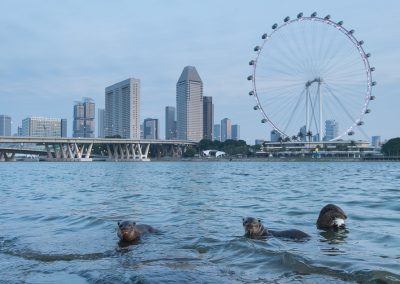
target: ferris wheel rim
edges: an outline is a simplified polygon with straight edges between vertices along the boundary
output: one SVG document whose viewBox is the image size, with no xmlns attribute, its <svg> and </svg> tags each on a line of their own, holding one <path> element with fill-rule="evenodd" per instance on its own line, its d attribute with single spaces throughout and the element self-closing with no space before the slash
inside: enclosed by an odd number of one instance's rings
<svg viewBox="0 0 400 284">
<path fill-rule="evenodd" d="M 257 103 L 253 110 L 259 110 L 263 116 L 262 123 L 267 123 L 284 138 L 290 138 L 290 135 L 281 130 L 274 121 L 272 121 L 268 114 L 264 110 L 257 92 L 257 67 L 260 56 L 266 44 L 271 38 L 276 33 L 285 27 L 304 21 L 311 21 L 320 23 L 335 28 L 348 38 L 351 42 L 354 48 L 358 51 L 362 61 L 363 61 L 363 66 L 366 76 L 366 81 L 367 89 L 365 93 L 363 106 L 362 106 L 361 111 L 351 125 L 342 133 L 328 141 L 333 141 L 341 139 L 344 135 L 353 135 L 349 133 L 354 133 L 353 129 L 360 126 L 365 115 L 370 112 L 369 105 L 370 101 L 374 98 L 372 95 L 372 87 L 377 83 L 372 81 L 372 71 L 374 71 L 373 67 L 371 68 L 368 58 L 370 54 L 365 52 L 364 48 L 362 47 L 363 41 L 358 41 L 354 34 L 354 30 L 349 30 L 344 27 L 342 21 L 338 22 L 337 23 L 330 19 L 329 15 L 323 18 L 318 16 L 314 13 L 310 16 L 304 16 L 300 12 L 297 17 L 293 19 L 286 17 L 281 25 L 275 24 L 272 27 L 272 32 L 269 34 L 263 34 L 262 38 L 263 40 L 261 46 L 256 46 L 253 50 L 257 52 L 255 59 L 250 62 L 253 67 L 252 75 L 248 76 L 248 80 L 252 81 L 252 90 L 249 94 L 253 95 Z"/>
</svg>

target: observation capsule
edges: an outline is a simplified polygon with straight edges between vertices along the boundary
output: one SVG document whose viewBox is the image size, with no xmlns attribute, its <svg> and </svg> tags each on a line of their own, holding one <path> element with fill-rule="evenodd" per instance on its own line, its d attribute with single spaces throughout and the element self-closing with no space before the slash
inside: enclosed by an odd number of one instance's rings
<svg viewBox="0 0 400 284">
<path fill-rule="evenodd" d="M 290 19 L 290 17 L 288 16 L 284 18 L 284 22 L 288 22 Z"/>
<path fill-rule="evenodd" d="M 374 81 L 370 84 L 373 86 L 375 86 L 377 84 L 376 81 Z"/>
<path fill-rule="evenodd" d="M 313 12 L 311 15 L 311 17 L 316 17 L 317 16 L 317 12 Z"/>
<path fill-rule="evenodd" d="M 353 35 L 355 31 L 353 29 L 349 31 L 348 34 L 352 35 L 352 33 Z"/>
<path fill-rule="evenodd" d="M 340 26 L 342 26 L 344 22 L 343 21 L 339 21 L 337 24 Z"/>
<path fill-rule="evenodd" d="M 350 130 L 347 134 L 350 136 L 354 135 L 355 134 L 353 130 Z"/>
<path fill-rule="evenodd" d="M 364 43 L 363 39 L 362 41 L 361 39 L 358 43 L 359 45 L 363 45 Z"/>
<path fill-rule="evenodd" d="M 364 122 L 362 121 L 360 121 L 356 123 L 358 124 L 356 125 L 360 126 L 364 124 Z"/>
<path fill-rule="evenodd" d="M 376 97 L 372 95 L 369 97 L 369 100 L 375 100 Z"/>
<path fill-rule="evenodd" d="M 330 15 L 326 15 L 324 18 L 326 20 L 328 20 L 332 17 Z"/>
<path fill-rule="evenodd" d="M 262 35 L 262 39 L 266 39 L 268 37 L 267 33 L 265 33 Z"/>
<path fill-rule="evenodd" d="M 303 13 L 301 11 L 297 16 L 298 19 L 303 17 Z"/>
<path fill-rule="evenodd" d="M 375 67 L 371 67 L 370 70 L 371 72 L 375 71 Z"/>
<path fill-rule="evenodd" d="M 251 60 L 249 63 L 249 65 L 254 65 L 255 64 L 255 60 Z"/>
<path fill-rule="evenodd" d="M 256 52 L 260 50 L 260 48 L 261 47 L 257 46 L 255 47 L 254 48 L 255 53 Z"/>
<path fill-rule="evenodd" d="M 267 122 L 267 118 L 266 120 L 265 118 L 261 120 L 261 123 L 266 123 Z"/>
<path fill-rule="evenodd" d="M 250 91 L 249 94 L 249 96 L 253 96 L 254 95 L 254 91 Z"/>
<path fill-rule="evenodd" d="M 253 81 L 253 76 L 251 75 L 250 74 L 247 78 L 247 80 L 251 81 L 252 79 Z"/>
<path fill-rule="evenodd" d="M 365 112 L 365 114 L 371 113 L 371 110 L 370 109 L 366 109 Z"/>
<path fill-rule="evenodd" d="M 253 107 L 254 110 L 258 110 L 259 108 L 259 106 L 257 105 Z"/>
<path fill-rule="evenodd" d="M 366 56 L 368 58 L 372 55 L 369 53 L 367 53 Z"/>
<path fill-rule="evenodd" d="M 272 27 L 273 31 L 274 30 L 278 27 L 278 24 L 275 23 Z"/>
</svg>

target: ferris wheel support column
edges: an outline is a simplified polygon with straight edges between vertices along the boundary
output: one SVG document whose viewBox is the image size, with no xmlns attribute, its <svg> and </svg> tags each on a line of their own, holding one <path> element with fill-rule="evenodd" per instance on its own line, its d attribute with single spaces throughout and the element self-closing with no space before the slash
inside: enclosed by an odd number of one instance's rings
<svg viewBox="0 0 400 284">
<path fill-rule="evenodd" d="M 322 131 L 323 119 L 322 110 L 323 112 L 322 103 L 322 96 L 320 90 L 321 80 L 319 77 L 317 80 L 318 84 L 317 91 L 319 99 L 319 140 L 321 143 L 322 139 Z"/>
<path fill-rule="evenodd" d="M 309 110 L 308 112 L 309 96 L 309 89 L 307 85 L 306 88 L 306 116 L 305 131 L 306 135 L 308 132 L 308 114 Z"/>
</svg>

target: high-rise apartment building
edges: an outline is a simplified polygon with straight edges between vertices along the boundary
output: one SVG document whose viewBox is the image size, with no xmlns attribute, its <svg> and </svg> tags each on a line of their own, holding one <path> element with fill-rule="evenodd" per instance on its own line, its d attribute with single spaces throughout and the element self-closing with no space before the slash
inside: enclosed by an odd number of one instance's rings
<svg viewBox="0 0 400 284">
<path fill-rule="evenodd" d="M 278 131 L 274 129 L 274 131 L 273 129 L 270 133 L 270 138 L 271 142 L 276 142 L 280 141 L 281 137 L 281 135 Z"/>
<path fill-rule="evenodd" d="M 165 139 L 168 140 L 173 140 L 177 138 L 176 127 L 175 108 L 176 107 L 171 106 L 167 106 L 165 109 Z"/>
<path fill-rule="evenodd" d="M 232 134 L 231 132 L 232 128 L 232 124 L 230 119 L 229 118 L 225 118 L 221 120 L 221 141 L 223 142 L 229 139 L 232 139 Z"/>
<path fill-rule="evenodd" d="M 42 117 L 27 117 L 22 122 L 22 136 L 33 137 L 63 137 L 62 134 L 66 135 L 67 120 L 65 119 L 48 118 Z"/>
<path fill-rule="evenodd" d="M 123 138 L 138 139 L 140 138 L 140 80 L 138 79 L 130 78 L 105 88 L 105 130 L 104 132 L 105 136 L 110 136 L 119 135 Z"/>
<path fill-rule="evenodd" d="M 214 124 L 214 140 L 221 141 L 221 125 L 219 124 Z"/>
<path fill-rule="evenodd" d="M 155 140 L 159 139 L 159 121 L 158 119 L 148 118 L 146 119 L 145 119 L 143 124 L 144 130 L 143 135 L 144 133 L 144 139 L 151 139 Z"/>
<path fill-rule="evenodd" d="M 61 119 L 61 137 L 67 137 L 68 130 L 67 129 L 67 119 Z"/>
<path fill-rule="evenodd" d="M 234 126 L 233 124 L 231 129 L 232 135 L 232 139 L 235 140 L 240 140 L 240 125 L 236 124 Z"/>
<path fill-rule="evenodd" d="M 104 129 L 104 116 L 105 110 L 103 109 L 98 109 L 97 123 L 98 127 L 98 137 L 101 138 L 105 138 Z"/>
<path fill-rule="evenodd" d="M 325 123 L 325 141 L 328 141 L 333 139 L 339 135 L 339 127 L 338 123 L 334 120 L 326 120 Z"/>
<path fill-rule="evenodd" d="M 212 102 L 212 97 L 210 96 L 203 96 L 203 139 L 205 139 L 212 140 L 213 138 L 214 115 L 214 106 Z"/>
<path fill-rule="evenodd" d="M 381 145 L 381 136 L 372 136 L 371 139 L 371 146 L 375 147 L 376 148 L 380 147 Z"/>
<path fill-rule="evenodd" d="M 94 138 L 95 128 L 95 105 L 94 101 L 90 98 L 85 97 L 82 101 L 75 102 L 74 106 L 74 110 L 73 115 L 74 113 L 73 130 L 73 137 L 90 138 Z"/>
<path fill-rule="evenodd" d="M 203 137 L 203 83 L 195 67 L 191 66 L 186 66 L 183 71 L 177 83 L 176 88 L 177 123 L 177 138 L 180 140 L 185 140 L 199 142 Z"/>
<path fill-rule="evenodd" d="M 0 136 L 11 136 L 11 117 L 6 115 L 0 115 Z"/>
</svg>

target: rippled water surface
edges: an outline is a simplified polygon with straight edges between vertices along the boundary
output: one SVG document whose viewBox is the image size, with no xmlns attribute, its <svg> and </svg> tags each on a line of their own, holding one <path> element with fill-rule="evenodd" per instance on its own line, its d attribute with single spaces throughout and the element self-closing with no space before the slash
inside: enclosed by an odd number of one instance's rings
<svg viewBox="0 0 400 284">
<path fill-rule="evenodd" d="M 352 163 L 328 162 L 324 163 L 232 162 L 194 162 L 94 163 L 0 163 L 1 178 L 0 189 L 0 282 L 15 283 L 152 283 L 156 282 L 227 283 L 283 283 L 400 282 L 400 163 Z M 266 240 L 244 239 L 241 218 L 245 216 L 261 218 L 268 228 L 279 229 L 298 228 L 312 236 L 307 242 L 296 242 L 273 238 Z M 348 215 L 347 232 L 327 233 L 316 229 L 315 224 L 320 208 L 328 203 L 337 203 Z M 116 232 L 118 220 L 131 220 L 152 225 L 160 230 L 158 234 L 144 236 L 138 244 L 123 248 L 119 247 Z"/>
</svg>

